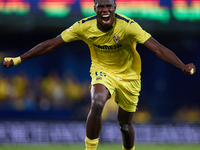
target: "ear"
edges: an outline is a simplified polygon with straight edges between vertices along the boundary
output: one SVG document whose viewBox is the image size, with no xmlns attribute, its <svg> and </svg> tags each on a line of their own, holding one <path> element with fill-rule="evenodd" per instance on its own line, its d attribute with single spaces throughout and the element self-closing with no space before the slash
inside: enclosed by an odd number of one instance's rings
<svg viewBox="0 0 200 150">
<path fill-rule="evenodd" d="M 94 5 L 94 10 L 96 13 L 96 5 Z"/>
<path fill-rule="evenodd" d="M 116 11 L 116 3 L 114 6 L 114 11 Z"/>
</svg>

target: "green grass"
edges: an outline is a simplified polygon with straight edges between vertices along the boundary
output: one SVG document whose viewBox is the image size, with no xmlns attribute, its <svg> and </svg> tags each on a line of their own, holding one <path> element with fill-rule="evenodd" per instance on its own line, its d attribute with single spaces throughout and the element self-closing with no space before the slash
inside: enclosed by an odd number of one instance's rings
<svg viewBox="0 0 200 150">
<path fill-rule="evenodd" d="M 50 145 L 0 145 L 0 150 L 85 150 L 85 148 L 83 144 L 71 144 L 61 145 L 54 144 Z M 200 150 L 200 144 L 137 144 L 136 146 L 136 150 Z M 99 144 L 99 145 L 97 150 L 121 150 L 121 144 Z"/>
</svg>

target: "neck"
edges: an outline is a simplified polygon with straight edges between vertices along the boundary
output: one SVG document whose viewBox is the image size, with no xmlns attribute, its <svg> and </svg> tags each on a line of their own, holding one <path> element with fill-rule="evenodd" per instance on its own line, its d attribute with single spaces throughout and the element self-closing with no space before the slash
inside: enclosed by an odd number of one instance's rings
<svg viewBox="0 0 200 150">
<path fill-rule="evenodd" d="M 100 25 L 99 24 L 97 21 L 97 25 L 98 29 L 102 31 L 103 32 L 107 32 L 113 28 L 113 26 L 103 27 Z"/>
</svg>

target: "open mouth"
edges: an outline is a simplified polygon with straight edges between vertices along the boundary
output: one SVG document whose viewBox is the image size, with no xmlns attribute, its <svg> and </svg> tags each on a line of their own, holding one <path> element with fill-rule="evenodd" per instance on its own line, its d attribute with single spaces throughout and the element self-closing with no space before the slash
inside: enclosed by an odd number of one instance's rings
<svg viewBox="0 0 200 150">
<path fill-rule="evenodd" d="M 104 23 L 108 23 L 109 19 L 110 19 L 110 15 L 104 15 L 103 14 L 102 19 Z"/>
</svg>

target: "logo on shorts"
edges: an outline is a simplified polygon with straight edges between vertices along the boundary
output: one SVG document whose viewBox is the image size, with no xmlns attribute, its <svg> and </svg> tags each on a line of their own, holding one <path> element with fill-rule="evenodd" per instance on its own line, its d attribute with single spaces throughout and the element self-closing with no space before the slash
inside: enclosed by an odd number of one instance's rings
<svg viewBox="0 0 200 150">
<path fill-rule="evenodd" d="M 115 43 L 119 43 L 120 41 L 120 37 L 116 35 L 114 37 L 113 35 L 113 40 Z"/>
<path fill-rule="evenodd" d="M 102 80 L 102 77 L 97 77 L 96 80 Z"/>
</svg>

